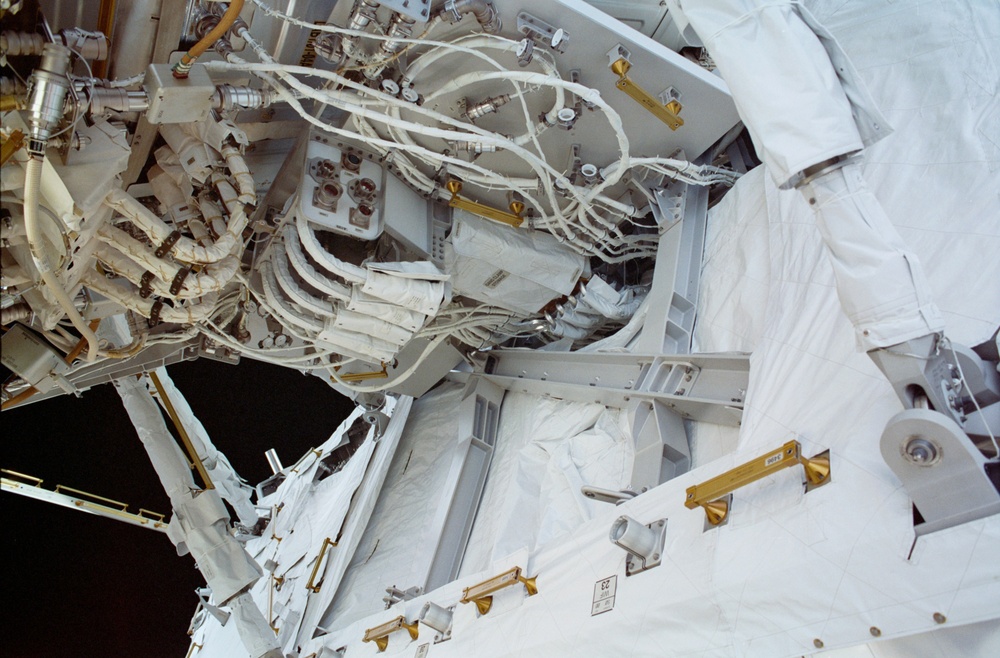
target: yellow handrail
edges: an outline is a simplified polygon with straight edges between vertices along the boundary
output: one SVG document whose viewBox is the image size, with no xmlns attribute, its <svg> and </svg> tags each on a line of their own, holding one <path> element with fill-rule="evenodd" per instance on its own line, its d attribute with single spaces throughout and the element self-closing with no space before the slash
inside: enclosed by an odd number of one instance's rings
<svg viewBox="0 0 1000 658">
<path fill-rule="evenodd" d="M 190 458 L 201 478 L 205 489 L 213 489 L 215 488 L 204 465 L 199 457 L 187 432 L 180 420 L 175 410 L 158 377 L 155 372 L 150 372 L 149 375 L 167 412 L 179 434 L 182 442 Z"/>
<path fill-rule="evenodd" d="M 337 542 L 326 536 L 323 543 L 306 586 L 307 589 L 315 593 L 319 593 L 323 580 L 318 583 L 314 583 L 326 552 L 329 547 L 337 547 Z"/>
<path fill-rule="evenodd" d="M 6 469 L 0 469 L 0 472 L 19 478 L 33 482 L 35 482 L 35 487 L 41 487 L 43 480 L 39 478 L 14 471 Z"/>
<path fill-rule="evenodd" d="M 537 576 L 529 578 L 523 576 L 521 567 L 515 567 L 509 570 L 476 585 L 464 589 L 461 603 L 475 603 L 480 614 L 484 615 L 488 613 L 492 605 L 493 593 L 517 583 L 523 583 L 529 597 L 538 593 L 536 582 Z"/>
<path fill-rule="evenodd" d="M 808 483 L 814 488 L 830 482 L 830 459 L 828 453 L 823 453 L 810 459 L 803 457 L 801 453 L 801 444 L 793 439 L 780 447 L 700 484 L 689 487 L 686 491 L 685 506 L 691 509 L 703 507 L 710 525 L 716 526 L 724 522 L 728 515 L 729 507 L 728 495 L 734 490 L 791 466 L 801 464 L 804 468 Z"/>
</svg>

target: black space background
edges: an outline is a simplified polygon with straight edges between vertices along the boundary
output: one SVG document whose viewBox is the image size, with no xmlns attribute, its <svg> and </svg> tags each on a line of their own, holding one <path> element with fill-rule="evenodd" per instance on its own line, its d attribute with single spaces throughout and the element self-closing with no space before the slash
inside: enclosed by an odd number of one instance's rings
<svg viewBox="0 0 1000 658">
<path fill-rule="evenodd" d="M 3 550 L 3 637 L 0 653 L 5 658 L 73 656 L 184 657 L 189 645 L 186 629 L 198 601 L 193 589 L 205 583 L 191 556 L 178 557 L 167 535 L 5 492 L 0 495 Z M 271 474 L 263 452 L 274 447 L 285 465 L 293 464 L 305 451 L 325 441 L 354 406 L 314 376 L 246 359 L 236 366 L 202 359 L 170 366 L 167 371 L 206 428 L 215 445 L 228 456 L 236 471 L 253 486 Z M 169 504 L 113 386 L 105 385 L 86 391 L 80 399 L 64 396 L 3 413 L 2 467 L 42 478 L 50 489 L 60 484 L 128 503 L 133 513 L 141 507 L 170 515 Z"/>
</svg>

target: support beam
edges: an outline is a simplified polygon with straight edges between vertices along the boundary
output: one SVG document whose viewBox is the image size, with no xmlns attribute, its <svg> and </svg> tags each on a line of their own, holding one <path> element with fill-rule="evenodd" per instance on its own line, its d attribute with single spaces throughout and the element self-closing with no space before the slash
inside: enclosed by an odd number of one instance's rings
<svg viewBox="0 0 1000 658">
<path fill-rule="evenodd" d="M 504 389 L 551 398 L 599 404 L 628 409 L 635 452 L 630 487 L 631 492 L 640 493 L 680 475 L 691 468 L 689 441 L 685 420 L 694 420 L 733 426 L 739 426 L 749 378 L 749 354 L 649 355 L 613 353 L 564 353 L 509 349 L 492 351 L 485 365 L 485 378 Z"/>
<path fill-rule="evenodd" d="M 643 401 L 660 403 L 683 418 L 733 426 L 739 425 L 749 378 L 749 354 L 709 354 L 668 356 L 613 353 L 562 353 L 515 349 L 491 351 L 485 366 L 485 378 L 506 389 L 545 397 L 603 404 L 611 407 L 626 408 L 630 403 Z"/>
</svg>

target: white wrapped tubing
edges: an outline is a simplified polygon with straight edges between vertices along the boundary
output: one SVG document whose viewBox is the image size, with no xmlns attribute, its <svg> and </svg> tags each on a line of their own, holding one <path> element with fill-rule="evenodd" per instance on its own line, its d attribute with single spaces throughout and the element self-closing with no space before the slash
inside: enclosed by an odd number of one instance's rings
<svg viewBox="0 0 1000 658">
<path fill-rule="evenodd" d="M 181 237 L 171 249 L 173 256 L 180 261 L 193 264 L 209 264 L 217 262 L 230 254 L 237 245 L 242 245 L 242 234 L 248 222 L 243 206 L 239 205 L 230 216 L 226 231 L 211 245 L 201 246 L 189 237 Z M 163 243 L 175 229 L 154 214 L 130 195 L 122 190 L 116 189 L 108 193 L 105 203 L 122 214 L 146 234 L 157 244 Z"/>
<path fill-rule="evenodd" d="M 284 251 L 292 267 L 300 277 L 310 285 L 319 291 L 335 300 L 348 301 L 351 297 L 351 291 L 349 287 L 328 277 L 314 268 L 301 253 L 301 248 L 296 231 L 292 226 L 286 225 L 282 231 Z"/>
<path fill-rule="evenodd" d="M 396 276 L 380 272 L 368 271 L 368 277 L 361 288 L 364 293 L 390 302 L 396 305 L 430 316 L 435 315 L 440 307 L 445 293 L 445 283 L 437 281 L 429 281 Z"/>
<path fill-rule="evenodd" d="M 397 349 L 394 345 L 371 337 L 335 329 L 330 323 L 302 313 L 293 308 L 281 295 L 270 262 L 266 261 L 261 266 L 261 278 L 264 296 L 271 311 L 286 323 L 310 335 L 312 340 L 318 340 L 336 348 L 343 354 L 369 362 L 387 361 L 391 360 Z"/>
<path fill-rule="evenodd" d="M 280 294 L 270 261 L 263 261 L 260 267 L 262 290 L 271 311 L 287 324 L 291 325 L 301 331 L 305 332 L 313 337 L 323 329 L 323 322 L 307 314 L 300 312 L 290 305 Z"/>
<path fill-rule="evenodd" d="M 367 278 L 367 271 L 363 268 L 342 261 L 324 249 L 320 244 L 307 220 L 303 218 L 296 218 L 296 225 L 300 244 L 314 261 L 326 270 L 350 283 L 363 283 Z"/>
<path fill-rule="evenodd" d="M 41 157 L 31 155 L 26 164 L 23 205 L 25 230 L 31 257 L 45 287 L 56 300 L 79 333 L 88 342 L 87 362 L 93 362 L 97 358 L 99 346 L 96 334 L 89 326 L 75 306 L 62 284 L 55 275 L 42 248 L 41 236 L 38 224 L 39 199 L 43 161 Z"/>
<path fill-rule="evenodd" d="M 349 310 L 358 312 L 370 317 L 377 318 L 412 331 L 419 329 L 428 320 L 426 315 L 410 309 L 399 306 L 367 294 L 355 286 L 350 292 L 350 298 L 346 305 Z"/>
<path fill-rule="evenodd" d="M 256 206 L 256 199 L 255 182 L 238 147 L 231 144 L 223 145 L 221 153 L 239 190 L 238 201 L 244 205 Z"/>
<path fill-rule="evenodd" d="M 944 330 L 944 321 L 932 299 L 931 290 L 916 256 L 908 249 L 878 201 L 867 187 L 858 165 L 850 164 L 814 180 L 800 189 L 813 205 L 819 229 L 829 250 L 841 305 L 854 326 L 858 350 L 866 351 L 889 346 Z"/>
<path fill-rule="evenodd" d="M 331 317 L 334 312 L 333 306 L 329 301 L 318 298 L 301 288 L 291 275 L 282 245 L 277 244 L 272 254 L 271 261 L 274 266 L 273 270 L 279 287 L 291 301 L 297 304 L 304 309 L 320 317 Z"/>
<path fill-rule="evenodd" d="M 110 299 L 125 308 L 147 318 L 152 317 L 156 301 L 142 298 L 135 287 L 131 285 L 125 285 L 109 280 L 95 271 L 85 273 L 80 281 L 90 289 Z M 203 298 L 197 303 L 191 303 L 178 306 L 161 305 L 158 315 L 160 320 L 167 323 L 196 324 L 210 318 L 215 308 L 217 295 L 213 293 Z"/>
<path fill-rule="evenodd" d="M 371 316 L 338 307 L 333 320 L 333 327 L 357 333 L 365 333 L 375 336 L 400 347 L 406 344 L 412 336 L 413 332 L 397 325 Z"/>
<path fill-rule="evenodd" d="M 148 247 L 114 226 L 104 225 L 98 231 L 97 237 L 107 244 L 98 247 L 94 255 L 113 271 L 139 286 L 146 271 L 153 272 L 154 278 L 149 282 L 153 292 L 159 296 L 183 299 L 198 297 L 221 290 L 231 281 L 240 264 L 236 256 L 228 256 L 212 266 L 187 274 L 183 281 L 183 287 L 175 293 L 170 292 L 170 286 L 184 267 L 156 256 Z"/>
</svg>

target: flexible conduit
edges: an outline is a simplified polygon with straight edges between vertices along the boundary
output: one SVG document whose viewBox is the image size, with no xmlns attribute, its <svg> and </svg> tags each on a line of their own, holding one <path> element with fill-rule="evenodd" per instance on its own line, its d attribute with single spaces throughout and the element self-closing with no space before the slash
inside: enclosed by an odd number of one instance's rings
<svg viewBox="0 0 1000 658">
<path fill-rule="evenodd" d="M 173 76 L 180 79 L 187 78 L 190 70 L 197 59 L 227 33 L 239 16 L 244 4 L 244 0 L 232 0 L 217 25 L 192 47 L 172 69 Z"/>
<path fill-rule="evenodd" d="M 38 208 L 43 159 L 33 155 L 27 160 L 24 193 L 24 216 L 26 235 L 32 257 L 43 282 L 55 298 L 83 339 L 87 341 L 88 347 L 87 362 L 96 361 L 99 346 L 96 334 L 87 324 L 60 283 L 52 272 L 46 256 L 42 250 L 41 239 L 38 226 Z"/>
</svg>

